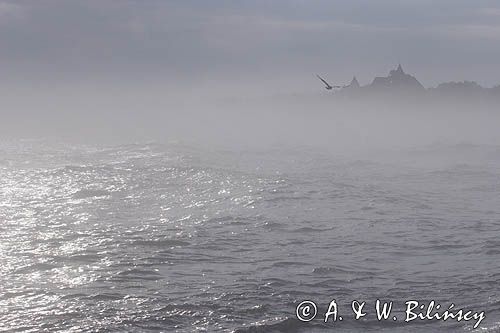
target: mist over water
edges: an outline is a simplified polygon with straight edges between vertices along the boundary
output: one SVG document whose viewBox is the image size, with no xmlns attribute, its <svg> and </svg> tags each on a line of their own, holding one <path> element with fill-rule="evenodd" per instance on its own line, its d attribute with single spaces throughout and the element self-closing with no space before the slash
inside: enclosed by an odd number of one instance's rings
<svg viewBox="0 0 500 333">
<path fill-rule="evenodd" d="M 495 101 L 487 103 L 480 101 L 448 100 L 440 104 L 422 99 L 399 100 L 397 95 L 358 101 L 354 98 L 343 100 L 328 92 L 304 93 L 283 93 L 267 92 L 254 88 L 250 91 L 235 88 L 225 91 L 226 86 L 219 87 L 215 84 L 207 91 L 197 88 L 190 90 L 157 83 L 145 84 L 80 84 L 70 83 L 65 86 L 62 82 L 55 86 L 4 87 L 5 95 L 2 105 L 1 137 L 5 139 L 12 138 L 49 138 L 78 143 L 115 143 L 180 141 L 197 145 L 265 148 L 269 146 L 310 146 L 343 152 L 350 152 L 362 149 L 387 149 L 393 147 L 410 147 L 435 143 L 477 143 L 494 144 L 500 141 L 495 127 L 500 117 Z"/>
<path fill-rule="evenodd" d="M 496 130 L 500 115 L 492 104 L 473 106 L 452 100 L 442 104 L 404 100 L 340 100 L 330 94 L 218 95 L 173 99 L 161 97 L 158 87 L 147 90 L 81 90 L 70 86 L 56 96 L 42 90 L 27 100 L 11 98 L 3 102 L 13 107 L 5 111 L 0 148 L 0 272 L 0 322 L 4 331 L 116 331 L 147 332 L 160 331 L 283 332 L 344 331 L 453 332 L 471 329 L 475 322 L 403 322 L 405 300 L 421 300 L 486 312 L 481 329 L 498 330 L 499 301 L 494 288 L 499 282 L 498 258 L 500 155 L 500 139 Z M 350 313 L 350 301 L 360 299 L 372 304 L 378 299 L 392 301 L 398 321 L 378 322 L 373 312 L 361 320 L 323 324 L 321 319 L 305 324 L 296 320 L 295 305 L 306 299 L 316 300 L 323 314 L 331 299 L 336 299 L 345 318 Z"/>
<path fill-rule="evenodd" d="M 499 261 L 500 209 L 500 125 L 499 5 L 487 0 L 400 1 L 396 0 L 322 1 L 134 1 L 0 0 L 0 332 L 293 332 L 455 332 L 500 331 Z M 414 320 L 405 324 L 405 301 L 438 302 L 442 307 L 485 312 L 485 320 Z M 318 303 L 318 317 L 310 322 L 299 322 L 295 307 L 306 299 Z M 375 300 L 394 302 L 391 318 L 380 322 L 374 314 Z M 336 299 L 342 321 L 324 323 L 324 315 L 331 300 Z M 367 316 L 354 321 L 350 303 L 366 301 Z"/>
<path fill-rule="evenodd" d="M 107 91 L 84 103 L 85 95 L 62 93 L 57 97 L 40 92 L 39 103 L 16 101 L 4 128 L 0 152 L 1 288 L 0 297 L 0 321 L 5 331 L 171 331 L 302 332 L 338 330 L 347 332 L 372 331 L 457 331 L 470 329 L 475 322 L 378 322 L 372 312 L 363 320 L 324 324 L 320 319 L 305 325 L 295 318 L 295 306 L 304 299 L 316 300 L 322 313 L 335 297 L 346 317 L 352 300 L 358 299 L 373 303 L 378 299 L 395 301 L 394 314 L 404 319 L 405 300 L 430 300 L 487 313 L 480 328 L 498 330 L 499 301 L 493 287 L 499 283 L 497 239 L 499 228 L 497 201 L 500 176 L 500 143 L 496 128 L 500 116 L 493 106 L 472 107 L 448 102 L 445 106 L 405 101 L 340 101 L 330 94 L 233 97 L 202 96 L 181 101 L 162 99 L 155 89 L 140 93 Z"/>
<path fill-rule="evenodd" d="M 500 145 L 485 133 L 479 133 L 480 118 L 461 113 L 445 127 L 446 114 L 402 113 L 367 110 L 276 110 L 257 110 L 258 118 L 240 111 L 214 111 L 223 117 L 205 121 L 204 143 L 173 142 L 128 144 L 57 143 L 52 140 L 4 140 L 0 147 L 1 292 L 0 321 L 5 331 L 173 331 L 302 332 L 338 330 L 348 332 L 371 331 L 428 332 L 469 330 L 472 322 L 378 322 L 372 313 L 363 320 L 324 324 L 319 320 L 304 325 L 295 319 L 295 307 L 303 298 L 317 301 L 323 312 L 333 297 L 348 311 L 350 300 L 361 299 L 373 303 L 376 299 L 395 300 L 395 314 L 403 318 L 404 300 L 432 300 L 488 313 L 480 327 L 495 330 L 498 326 L 498 299 L 494 291 L 498 282 L 498 192 L 500 177 Z M 193 133 L 203 125 L 193 123 Z"/>
</svg>

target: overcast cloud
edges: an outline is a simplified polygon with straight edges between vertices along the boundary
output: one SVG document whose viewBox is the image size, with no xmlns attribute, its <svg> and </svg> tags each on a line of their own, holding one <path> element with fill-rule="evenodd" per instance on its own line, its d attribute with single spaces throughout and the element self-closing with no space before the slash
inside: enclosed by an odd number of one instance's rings
<svg viewBox="0 0 500 333">
<path fill-rule="evenodd" d="M 310 73 L 319 72 L 340 81 L 346 81 L 355 73 L 365 83 L 377 74 L 384 74 L 399 61 L 429 86 L 441 81 L 471 79 L 486 85 L 500 84 L 500 5 L 497 1 L 429 0 L 378 0 L 333 1 L 327 0 L 253 1 L 175 1 L 91 0 L 79 1 L 63 0 L 11 1 L 1 0 L 0 5 L 0 65 L 3 82 L 21 78 L 88 80 L 94 77 L 122 80 L 126 78 L 197 82 L 231 82 L 244 85 L 254 81 L 286 82 L 297 91 L 313 82 Z"/>
</svg>

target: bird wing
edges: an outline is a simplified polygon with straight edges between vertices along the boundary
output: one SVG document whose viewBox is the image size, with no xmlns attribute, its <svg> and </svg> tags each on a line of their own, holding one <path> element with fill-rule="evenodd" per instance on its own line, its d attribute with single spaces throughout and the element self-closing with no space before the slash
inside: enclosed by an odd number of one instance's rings
<svg viewBox="0 0 500 333">
<path fill-rule="evenodd" d="M 331 87 L 331 85 L 326 81 L 318 75 L 316 75 L 327 87 Z"/>
</svg>

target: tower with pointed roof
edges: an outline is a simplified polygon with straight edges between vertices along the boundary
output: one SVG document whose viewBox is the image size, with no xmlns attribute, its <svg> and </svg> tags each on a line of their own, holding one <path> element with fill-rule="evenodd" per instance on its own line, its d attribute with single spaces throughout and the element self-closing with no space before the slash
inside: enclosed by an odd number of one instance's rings
<svg viewBox="0 0 500 333">
<path fill-rule="evenodd" d="M 400 63 L 397 68 L 390 71 L 389 76 L 385 77 L 376 77 L 373 81 L 369 88 L 373 90 L 380 91 L 394 92 L 399 91 L 421 91 L 426 90 L 417 79 L 411 75 L 405 73 Z"/>
<path fill-rule="evenodd" d="M 407 75 L 406 74 L 403 69 L 401 64 L 399 64 L 396 70 L 392 70 L 391 69 L 389 77 L 397 76 L 401 77 L 405 75 Z"/>
<path fill-rule="evenodd" d="M 357 76 L 354 76 L 351 82 L 348 86 L 349 88 L 353 88 L 356 89 L 360 88 L 360 85 L 356 77 Z"/>
</svg>

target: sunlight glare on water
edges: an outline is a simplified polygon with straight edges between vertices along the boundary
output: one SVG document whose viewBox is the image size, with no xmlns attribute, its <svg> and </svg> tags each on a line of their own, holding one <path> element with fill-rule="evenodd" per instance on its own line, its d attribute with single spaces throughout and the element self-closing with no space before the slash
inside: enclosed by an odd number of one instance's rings
<svg viewBox="0 0 500 333">
<path fill-rule="evenodd" d="M 294 317 L 295 307 L 300 300 L 313 298 L 325 306 L 333 297 L 345 303 L 358 298 L 373 300 L 380 297 L 401 302 L 412 297 L 431 299 L 489 311 L 488 319 L 498 315 L 498 296 L 491 291 L 499 282 L 498 256 L 500 157 L 497 148 L 489 146 L 441 146 L 393 152 L 381 162 L 375 157 L 349 158 L 318 151 L 248 152 L 244 155 L 232 151 L 207 152 L 178 144 L 152 144 L 109 147 L 68 147 L 33 142 L 23 147 L 23 143 L 2 146 L 0 176 L 0 324 L 3 331 L 75 331 L 120 330 L 140 332 L 171 329 L 179 332 L 249 330 L 260 326 L 263 332 L 329 330 L 333 326 L 301 325 Z M 344 331 L 376 331 L 395 328 L 368 318 L 364 323 L 346 322 L 341 326 Z M 470 328 L 471 323 L 449 323 L 436 327 L 449 332 Z M 457 161 L 441 160 L 435 156 L 460 150 Z M 427 325 L 396 326 L 399 331 L 429 330 Z M 484 159 L 468 159 L 467 154 L 480 154 Z M 496 327 L 495 320 L 488 320 L 483 327 Z"/>
</svg>

